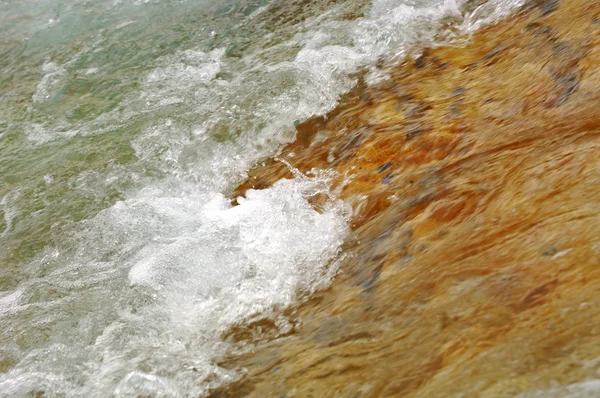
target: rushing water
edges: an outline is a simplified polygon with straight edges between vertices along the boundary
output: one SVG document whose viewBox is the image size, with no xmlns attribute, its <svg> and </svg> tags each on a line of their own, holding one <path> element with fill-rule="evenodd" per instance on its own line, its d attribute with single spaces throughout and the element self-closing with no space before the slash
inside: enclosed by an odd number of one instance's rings
<svg viewBox="0 0 600 398">
<path fill-rule="evenodd" d="M 262 317 L 271 317 L 281 334 L 291 328 L 281 309 L 330 282 L 347 228 L 348 209 L 330 192 L 327 171 L 277 182 L 271 189 L 251 192 L 234 207 L 227 196 L 251 166 L 275 154 L 282 145 L 294 139 L 295 125 L 311 116 L 323 114 L 334 108 L 339 97 L 356 85 L 356 72 L 366 72 L 366 81 L 372 85 L 385 78 L 385 67 L 424 45 L 470 31 L 511 11 L 520 1 L 350 0 L 276 1 L 145 0 L 0 0 L 0 396 L 15 397 L 43 393 L 47 396 L 198 396 L 239 376 L 234 371 L 217 366 L 215 360 L 232 348 L 221 337 L 231 326 Z M 307 200 L 316 194 L 327 194 L 330 202 L 317 211 Z"/>
</svg>

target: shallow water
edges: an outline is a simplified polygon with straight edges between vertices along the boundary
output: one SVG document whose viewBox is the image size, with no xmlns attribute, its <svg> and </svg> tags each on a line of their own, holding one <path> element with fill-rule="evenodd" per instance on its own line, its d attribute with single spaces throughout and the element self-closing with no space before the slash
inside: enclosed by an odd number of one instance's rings
<svg viewBox="0 0 600 398">
<path fill-rule="evenodd" d="M 197 396 L 238 377 L 236 372 L 216 366 L 216 359 L 231 349 L 222 336 L 230 327 L 263 318 L 271 319 L 278 335 L 293 329 L 282 309 L 329 283 L 335 272 L 351 211 L 330 187 L 331 174 L 324 170 L 282 181 L 268 189 L 250 192 L 234 206 L 228 197 L 252 166 L 276 155 L 283 145 L 294 140 L 298 123 L 334 109 L 340 96 L 356 86 L 361 72 L 367 85 L 386 80 L 386 67 L 427 45 L 452 40 L 510 12 L 520 1 L 490 1 L 478 7 L 453 1 L 407 0 L 281 2 L 249 1 L 218 3 L 186 0 L 122 1 L 31 1 L 0 1 L 0 270 L 0 395 L 10 397 L 44 392 L 45 396 Z M 319 208 L 310 203 L 314 196 L 326 197 Z"/>
</svg>

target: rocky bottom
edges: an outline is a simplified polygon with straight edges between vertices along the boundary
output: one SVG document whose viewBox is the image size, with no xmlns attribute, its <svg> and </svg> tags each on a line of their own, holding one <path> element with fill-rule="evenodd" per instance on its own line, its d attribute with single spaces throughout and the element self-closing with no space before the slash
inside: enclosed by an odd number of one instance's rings
<svg viewBox="0 0 600 398">
<path fill-rule="evenodd" d="M 213 392 L 213 396 L 377 397 L 382 396 L 421 397 L 598 396 L 600 367 L 600 2 L 588 0 L 532 1 L 511 18 L 481 29 L 463 46 L 431 49 L 393 69 L 391 79 L 377 87 L 357 87 L 328 117 L 316 118 L 298 126 L 298 140 L 284 149 L 282 157 L 303 172 L 315 168 L 336 170 L 341 197 L 355 209 L 350 233 L 339 273 L 331 287 L 288 312 L 298 325 L 290 334 L 259 343 L 253 352 L 222 359 L 224 366 L 247 370 L 239 382 Z M 250 188 L 261 189 L 292 175 L 284 163 L 275 160 L 253 170 L 236 195 Z M 228 339 L 242 343 L 257 335 L 268 336 L 269 324 L 255 323 L 232 330 Z"/>
</svg>

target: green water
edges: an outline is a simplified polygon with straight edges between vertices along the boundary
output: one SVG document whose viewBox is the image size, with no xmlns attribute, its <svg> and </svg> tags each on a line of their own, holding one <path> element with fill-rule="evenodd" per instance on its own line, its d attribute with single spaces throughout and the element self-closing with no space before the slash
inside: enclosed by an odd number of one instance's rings
<svg viewBox="0 0 600 398">
<path fill-rule="evenodd" d="M 34 4 L 6 2 L 2 5 L 2 35 L 4 39 L 0 46 L 1 71 L 0 90 L 0 133 L 2 137 L 0 148 L 0 197 L 4 198 L 4 229 L 8 229 L 0 253 L 0 262 L 17 264 L 34 255 L 51 242 L 53 234 L 61 234 L 61 226 L 91 216 L 120 198 L 119 192 L 132 185 L 133 181 L 121 181 L 115 186 L 105 186 L 105 195 L 100 196 L 79 191 L 73 177 L 89 170 L 100 170 L 130 163 L 136 158 L 130 142 L 133 137 L 160 117 L 176 113 L 177 109 L 162 109 L 159 114 L 124 115 L 127 105 L 123 102 L 140 88 L 141 76 L 157 67 L 159 58 L 190 48 L 209 51 L 235 41 L 235 23 L 242 23 L 247 15 L 262 5 L 260 1 L 242 7 L 232 2 L 216 9 L 202 2 L 167 2 L 143 4 L 119 4 L 113 8 L 109 2 L 57 2 L 34 14 Z M 59 71 L 56 84 L 50 82 L 47 95 L 38 101 L 32 101 L 43 72 L 43 64 L 51 63 L 67 66 Z M 20 281 L 3 266 L 0 286 L 11 286 Z M 13 219 L 8 213 L 12 203 L 17 204 L 18 214 Z M 48 14 L 60 22 L 44 28 Z M 113 112 L 109 123 L 96 120 L 101 116 Z M 83 130 L 69 141 L 61 138 L 71 136 L 70 130 Z M 47 185 L 43 176 L 50 176 L 54 182 Z M 30 26 L 21 26 L 20 19 L 30 22 Z M 146 169 L 139 172 L 152 175 L 154 170 Z M 42 134 L 36 134 L 35 126 L 41 126 Z"/>
</svg>

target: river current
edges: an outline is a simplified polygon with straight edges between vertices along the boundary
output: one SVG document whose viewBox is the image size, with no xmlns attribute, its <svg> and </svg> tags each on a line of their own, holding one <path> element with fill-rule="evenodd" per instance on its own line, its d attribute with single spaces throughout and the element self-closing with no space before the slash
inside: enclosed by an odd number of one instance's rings
<svg viewBox="0 0 600 398">
<path fill-rule="evenodd" d="M 237 371 L 220 367 L 217 360 L 234 348 L 223 336 L 231 327 L 268 317 L 282 335 L 293 328 L 282 310 L 316 290 L 327 286 L 334 277 L 352 210 L 335 196 L 327 169 L 305 175 L 293 170 L 293 158 L 287 159 L 296 178 L 280 181 L 270 188 L 248 192 L 245 198 L 232 199 L 230 194 L 252 166 L 275 158 L 283 145 L 294 140 L 296 124 L 334 109 L 339 99 L 362 79 L 371 86 L 386 79 L 386 68 L 436 43 L 461 42 L 469 33 L 510 13 L 522 2 L 514 0 L 467 1 L 403 0 L 289 1 L 125 0 L 0 0 L 0 396 L 89 397 L 197 397 L 240 377 Z M 309 199 L 317 194 L 329 198 L 317 209 Z"/>
</svg>

